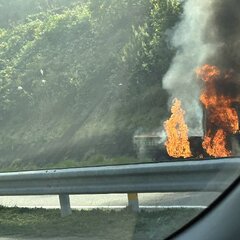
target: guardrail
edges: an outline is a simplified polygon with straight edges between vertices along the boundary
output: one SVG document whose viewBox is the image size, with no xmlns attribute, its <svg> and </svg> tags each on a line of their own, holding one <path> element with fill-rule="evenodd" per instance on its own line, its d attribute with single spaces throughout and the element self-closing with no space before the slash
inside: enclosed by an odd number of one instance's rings
<svg viewBox="0 0 240 240">
<path fill-rule="evenodd" d="M 69 198 L 69 194 L 85 194 L 120 193 L 127 193 L 130 207 L 137 212 L 138 204 L 137 193 L 156 192 L 180 192 L 211 191 L 220 192 L 227 188 L 230 183 L 240 174 L 240 158 L 227 158 L 225 159 L 202 160 L 154 163 L 126 165 L 78 168 L 30 171 L 16 172 L 0 173 L 0 196 L 10 195 L 14 196 L 19 195 L 50 195 L 55 194 L 59 195 L 62 216 L 69 215 L 71 211 Z"/>
</svg>

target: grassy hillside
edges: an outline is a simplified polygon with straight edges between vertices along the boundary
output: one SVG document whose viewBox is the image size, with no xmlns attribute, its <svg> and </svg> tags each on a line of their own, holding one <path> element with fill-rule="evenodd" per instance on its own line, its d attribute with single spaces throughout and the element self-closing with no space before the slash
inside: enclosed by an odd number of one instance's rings
<svg viewBox="0 0 240 240">
<path fill-rule="evenodd" d="M 58 11 L 65 7 L 67 7 L 79 2 L 83 2 L 86 0 L 6 0 L 0 0 L 0 27 L 13 27 L 20 23 L 23 23 L 28 16 L 31 15 L 44 11 L 49 11 L 53 10 Z"/>
<path fill-rule="evenodd" d="M 175 231 L 179 229 L 201 212 L 201 209 L 167 209 L 152 211 L 145 211 L 143 210 L 139 213 L 134 213 L 125 209 L 118 211 L 114 210 L 110 211 L 97 209 L 93 210 L 89 210 L 73 211 L 72 215 L 64 218 L 61 217 L 58 209 L 40 209 L 18 208 L 8 208 L 0 206 L 0 215 L 1 239 L 8 239 L 12 238 L 23 239 L 47 239 L 51 238 L 56 239 L 68 239 L 72 237 L 75 239 L 104 239 L 113 240 L 117 239 L 122 240 L 133 239 L 140 240 L 164 239 Z"/>
<path fill-rule="evenodd" d="M 14 25 L 5 24 L 0 32 L 0 165 L 2 169 L 17 169 L 36 168 L 50 166 L 76 166 L 93 164 L 122 163 L 133 161 L 135 156 L 132 140 L 133 133 L 140 129 L 148 131 L 159 127 L 167 115 L 167 94 L 162 88 L 161 79 L 168 67 L 175 49 L 169 49 L 167 41 L 167 35 L 178 19 L 181 12 L 181 6 L 177 0 L 132 0 L 71 1 L 68 5 L 65 1 L 59 1 L 36 12 L 33 8 L 29 14 L 26 10 L 19 21 L 14 21 Z M 5 22 L 13 21 L 10 17 Z M 41 5 L 41 0 L 37 1 Z"/>
</svg>

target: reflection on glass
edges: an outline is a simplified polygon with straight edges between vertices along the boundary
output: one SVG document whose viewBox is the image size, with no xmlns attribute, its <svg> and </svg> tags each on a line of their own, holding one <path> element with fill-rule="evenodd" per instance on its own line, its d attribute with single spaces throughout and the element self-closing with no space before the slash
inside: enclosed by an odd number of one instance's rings
<svg viewBox="0 0 240 240">
<path fill-rule="evenodd" d="M 238 11 L 240 3 L 235 0 L 205 0 L 199 1 L 189 0 L 46 0 L 0 0 L 0 172 L 78 167 L 115 165 L 139 163 L 153 163 L 157 164 L 187 161 L 216 161 L 224 157 L 224 165 L 231 157 L 237 159 L 239 152 L 239 115 L 240 91 L 239 80 L 240 76 L 238 27 L 239 23 Z M 128 208 L 121 211 L 104 211 L 96 210 L 78 213 L 66 223 L 68 227 L 60 232 L 48 230 L 45 236 L 84 236 L 88 231 L 87 239 L 113 239 L 113 235 L 119 239 L 150 239 L 163 238 L 183 225 L 207 206 L 220 194 L 216 192 L 205 193 L 173 193 L 151 193 L 143 205 L 151 207 L 138 214 L 132 213 Z M 0 204 L 11 208 L 1 207 L 0 229 L 4 229 L 1 222 L 7 221 L 3 235 L 41 236 L 42 231 L 28 232 L 27 228 L 21 227 L 36 221 L 36 225 L 46 228 L 50 224 L 47 219 L 55 219 L 59 228 L 63 223 L 55 210 L 40 210 L 36 214 L 43 217 L 41 222 L 34 218 L 35 211 L 11 207 L 54 207 L 45 197 L 40 197 L 34 205 L 20 197 L 15 198 L 14 203 L 10 198 L 2 197 Z M 103 204 L 100 199 L 96 200 L 96 204 L 89 203 L 90 208 L 105 206 L 118 206 L 111 195 Z M 18 216 L 21 220 L 12 222 L 4 219 L 4 214 Z M 100 219 L 104 219 L 105 227 L 90 228 L 99 224 Z M 83 218 L 81 232 L 77 226 L 79 218 Z M 235 176 L 226 179 L 227 187 Z M 236 169 L 236 177 L 240 169 Z M 89 222 L 88 227 L 84 222 Z M 42 204 L 43 198 L 46 204 Z"/>
</svg>

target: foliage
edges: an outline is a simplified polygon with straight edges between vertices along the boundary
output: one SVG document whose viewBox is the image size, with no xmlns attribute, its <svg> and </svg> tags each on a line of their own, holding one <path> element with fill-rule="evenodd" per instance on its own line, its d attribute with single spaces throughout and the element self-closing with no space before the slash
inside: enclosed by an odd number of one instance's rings
<svg viewBox="0 0 240 240">
<path fill-rule="evenodd" d="M 25 19 L 30 15 L 45 11 L 51 10 L 54 9 L 58 10 L 66 6 L 70 6 L 76 2 L 78 1 L 76 0 L 24 0 L 0 0 L 0 27 L 13 27 L 18 24 L 24 22 Z"/>
<path fill-rule="evenodd" d="M 49 210 L 43 209 L 13 208 L 0 207 L 0 217 L 1 237 L 8 236 L 6 237 L 15 236 L 26 238 L 31 237 L 49 238 L 50 237 L 60 237 L 64 238 L 73 237 L 87 239 L 92 238 L 93 235 L 98 239 L 117 239 L 121 240 L 132 239 L 139 239 L 139 235 L 143 239 L 147 240 L 154 239 L 163 239 L 181 227 L 194 217 L 200 213 L 201 209 L 168 209 L 151 212 L 142 211 L 138 214 L 131 212 L 126 209 L 119 211 L 106 211 L 98 209 L 83 211 L 85 210 L 78 211 L 74 210 L 72 215 L 64 218 L 60 218 L 60 211 L 56 209 Z"/>
<path fill-rule="evenodd" d="M 151 0 L 145 20 L 143 24 L 138 26 L 132 26 L 133 34 L 132 38 L 129 43 L 127 43 L 123 49 L 121 58 L 124 63 L 127 70 L 128 76 L 126 76 L 128 88 L 127 94 L 127 98 L 136 96 L 143 93 L 146 95 L 146 89 L 153 86 L 161 90 L 161 94 L 158 95 L 159 98 L 164 97 L 159 101 L 166 102 L 168 97 L 162 88 L 162 79 L 164 75 L 169 67 L 172 58 L 175 52 L 170 46 L 168 42 L 171 29 L 179 19 L 182 8 L 180 2 L 175 0 L 169 0 L 163 1 L 155 0 Z M 157 105 L 159 100 L 154 96 L 155 101 L 153 100 L 154 104 Z M 126 101 L 127 109 L 129 104 Z M 148 95 L 152 95 L 151 91 Z M 139 106 L 143 106 L 141 102 Z M 167 112 L 167 108 L 163 110 Z"/>
<path fill-rule="evenodd" d="M 88 141 L 90 145 L 96 139 L 103 138 L 103 142 L 109 144 L 105 146 L 96 144 L 97 154 L 103 154 L 109 156 L 133 155 L 133 151 L 131 143 L 133 133 L 140 127 L 150 130 L 158 127 L 166 115 L 168 94 L 162 89 L 161 80 L 169 65 L 174 52 L 168 45 L 168 33 L 178 20 L 181 12 L 181 4 L 176 0 L 123 0 L 75 1 L 59 0 L 49 1 L 42 0 L 34 1 L 14 0 L 5 1 L 1 0 L 0 15 L 4 19 L 0 33 L 0 124 L 3 137 L 0 141 L 2 156 L 12 161 L 17 159 L 24 160 L 29 159 L 31 151 L 41 156 L 41 153 L 61 149 L 63 159 L 58 156 L 60 161 L 67 157 L 76 157 L 77 153 L 84 157 L 84 151 L 73 150 L 71 146 L 77 149 Z M 88 152 L 91 146 L 81 148 Z M 5 9 L 9 9 L 9 16 L 6 15 Z M 124 132 L 124 137 L 120 137 L 120 132 Z M 114 139 L 114 145 L 110 144 L 110 140 Z M 16 15 L 16 9 L 20 9 Z M 11 155 L 9 149 L 13 149 Z"/>
</svg>

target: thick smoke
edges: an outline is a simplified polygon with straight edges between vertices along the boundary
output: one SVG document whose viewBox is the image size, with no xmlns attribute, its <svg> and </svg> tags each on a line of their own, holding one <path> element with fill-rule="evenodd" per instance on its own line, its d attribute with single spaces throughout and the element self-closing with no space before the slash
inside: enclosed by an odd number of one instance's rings
<svg viewBox="0 0 240 240">
<path fill-rule="evenodd" d="M 215 45 L 217 48 L 213 56 L 209 57 L 208 62 L 219 67 L 223 71 L 227 72 L 231 76 L 227 79 L 220 79 L 217 84 L 217 89 L 219 94 L 235 98 L 239 95 L 240 65 L 240 4 L 240 0 L 231 0 L 223 1 L 215 0 L 213 6 L 214 11 L 212 13 L 210 20 L 211 20 L 210 27 L 212 34 L 205 34 L 205 41 Z"/>
<path fill-rule="evenodd" d="M 187 0 L 184 4 L 184 10 L 181 21 L 176 27 L 171 42 L 173 46 L 178 50 L 173 60 L 171 65 L 163 80 L 163 87 L 168 90 L 173 99 L 176 97 L 182 101 L 183 107 L 186 112 L 186 121 L 190 130 L 190 135 L 202 134 L 202 108 L 199 102 L 199 97 L 201 90 L 200 84 L 196 77 L 195 70 L 204 64 L 210 64 L 215 65 L 225 70 L 231 70 L 231 72 L 234 83 L 230 84 L 220 83 L 218 87 L 220 93 L 227 92 L 224 94 L 239 94 L 235 82 L 239 79 L 240 63 L 240 24 L 240 0 Z"/>
</svg>

